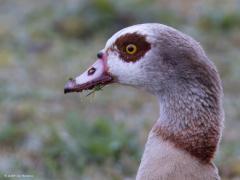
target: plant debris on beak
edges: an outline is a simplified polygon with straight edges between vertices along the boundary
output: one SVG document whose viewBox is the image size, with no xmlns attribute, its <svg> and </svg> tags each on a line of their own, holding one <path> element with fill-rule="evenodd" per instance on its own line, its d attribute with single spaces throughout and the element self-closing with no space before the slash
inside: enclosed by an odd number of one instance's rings
<svg viewBox="0 0 240 180">
<path fill-rule="evenodd" d="M 82 74 L 74 79 L 75 78 L 70 78 L 68 82 L 66 84 L 64 88 L 64 93 L 77 92 L 81 92 L 85 90 L 93 90 L 87 95 L 89 95 L 97 91 L 101 90 L 104 86 L 108 84 L 113 83 L 113 78 L 107 71 L 107 69 L 104 60 L 100 59 L 99 59 L 87 70 Z"/>
</svg>

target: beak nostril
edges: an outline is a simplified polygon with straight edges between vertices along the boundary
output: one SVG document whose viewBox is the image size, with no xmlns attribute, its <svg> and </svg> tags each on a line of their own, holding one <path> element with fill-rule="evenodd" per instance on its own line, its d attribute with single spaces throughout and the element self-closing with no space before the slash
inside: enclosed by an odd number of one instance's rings
<svg viewBox="0 0 240 180">
<path fill-rule="evenodd" d="M 88 75 L 93 75 L 95 73 L 96 69 L 97 68 L 91 67 L 88 71 Z"/>
</svg>

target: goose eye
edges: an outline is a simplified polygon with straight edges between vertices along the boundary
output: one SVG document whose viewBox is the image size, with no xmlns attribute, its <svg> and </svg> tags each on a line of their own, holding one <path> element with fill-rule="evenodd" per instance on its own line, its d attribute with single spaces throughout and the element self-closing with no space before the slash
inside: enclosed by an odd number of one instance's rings
<svg viewBox="0 0 240 180">
<path fill-rule="evenodd" d="M 131 55 L 136 53 L 137 51 L 137 46 L 133 44 L 130 44 L 126 46 L 126 52 Z"/>
</svg>

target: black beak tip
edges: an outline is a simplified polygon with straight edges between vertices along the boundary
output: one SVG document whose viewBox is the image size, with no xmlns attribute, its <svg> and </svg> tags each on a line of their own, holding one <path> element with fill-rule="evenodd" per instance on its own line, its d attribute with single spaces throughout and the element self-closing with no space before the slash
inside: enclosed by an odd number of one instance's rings
<svg viewBox="0 0 240 180">
<path fill-rule="evenodd" d="M 65 86 L 64 87 L 64 94 L 66 94 L 72 92 L 73 92 L 73 90 L 76 85 L 76 83 L 74 79 L 73 78 L 69 78 L 69 79 Z"/>
<path fill-rule="evenodd" d="M 68 89 L 64 88 L 64 94 L 66 94 L 70 91 Z"/>
</svg>

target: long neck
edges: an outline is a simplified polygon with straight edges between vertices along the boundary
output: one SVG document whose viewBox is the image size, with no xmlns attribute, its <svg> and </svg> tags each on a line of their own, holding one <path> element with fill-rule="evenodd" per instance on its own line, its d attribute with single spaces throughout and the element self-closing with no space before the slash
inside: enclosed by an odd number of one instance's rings
<svg viewBox="0 0 240 180">
<path fill-rule="evenodd" d="M 178 94 L 161 97 L 159 97 L 160 109 L 160 116 L 150 132 L 148 139 L 138 172 L 137 179 L 157 178 L 161 177 L 164 179 L 170 178 L 171 179 L 182 179 L 179 177 L 189 177 L 189 179 L 219 179 L 217 170 L 211 161 L 215 152 L 221 135 L 222 117 L 220 104 L 222 102 L 216 102 L 217 99 L 198 90 L 188 89 L 188 91 L 184 91 Z"/>
<path fill-rule="evenodd" d="M 159 96 L 160 110 L 160 116 L 158 120 L 154 126 L 152 130 L 156 135 L 161 137 L 164 140 L 171 142 L 176 147 L 185 151 L 191 155 L 195 157 L 200 161 L 204 163 L 210 163 L 215 153 L 221 135 L 222 123 L 222 116 L 221 103 L 220 98 L 218 94 L 213 94 L 204 90 L 189 87 L 178 93 L 170 94 L 170 93 L 164 96 Z"/>
</svg>

